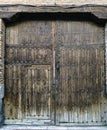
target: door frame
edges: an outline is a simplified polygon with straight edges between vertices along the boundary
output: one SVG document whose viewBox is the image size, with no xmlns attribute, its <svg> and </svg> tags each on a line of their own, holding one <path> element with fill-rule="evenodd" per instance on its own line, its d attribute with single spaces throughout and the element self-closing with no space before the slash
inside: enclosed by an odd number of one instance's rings
<svg viewBox="0 0 107 130">
<path fill-rule="evenodd" d="M 102 24 L 100 25 L 105 26 L 105 74 L 106 78 L 105 85 L 105 94 L 107 94 L 107 14 L 107 6 L 94 6 L 90 5 L 78 6 L 43 6 L 17 5 L 11 6 L 13 5 L 2 5 L 0 9 L 0 49 L 0 71 L 0 106 L 1 104 L 0 111 L 0 124 L 4 124 L 5 116 L 4 118 L 3 107 L 3 99 L 5 95 L 4 93 L 5 87 L 5 77 L 4 73 L 5 69 L 4 68 L 5 64 L 4 60 L 5 56 L 5 29 L 8 24 L 9 23 L 13 24 L 11 23 L 18 21 L 23 21 L 23 15 L 25 19 L 29 19 L 31 16 L 31 19 L 37 19 L 38 21 L 38 16 L 39 18 L 40 16 L 41 20 L 45 18 L 44 15 L 45 14 L 49 20 L 51 19 L 55 19 L 72 20 L 80 20 L 80 19 L 84 21 L 85 20 L 96 22 L 98 24 Z"/>
</svg>

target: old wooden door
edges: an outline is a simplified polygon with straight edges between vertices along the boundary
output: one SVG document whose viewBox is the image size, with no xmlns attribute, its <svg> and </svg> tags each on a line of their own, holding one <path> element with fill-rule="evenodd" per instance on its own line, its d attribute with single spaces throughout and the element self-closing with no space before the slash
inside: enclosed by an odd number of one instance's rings
<svg viewBox="0 0 107 130">
<path fill-rule="evenodd" d="M 28 123 L 34 122 L 35 124 L 44 123 L 50 122 L 52 110 L 51 89 L 52 84 L 53 62 L 53 43 L 52 38 L 53 40 L 52 22 L 36 21 L 29 21 L 31 22 L 26 22 L 20 23 L 17 25 L 9 25 L 6 30 L 6 58 L 5 73 L 6 79 L 5 84 L 6 82 L 5 101 L 4 100 L 5 108 L 5 118 L 8 122 L 12 120 L 14 124 L 15 119 L 16 120 L 18 121 L 16 123 L 21 120 L 21 123 L 30 122 Z"/>
<path fill-rule="evenodd" d="M 7 26 L 6 31 L 6 45 L 5 78 L 5 83 L 6 87 L 4 105 L 5 103 L 5 117 L 8 124 L 10 121 L 17 122 L 21 120 L 21 124 L 22 123 L 28 122 L 36 124 L 54 123 L 55 124 L 72 125 L 102 124 L 106 124 L 106 108 L 107 102 L 106 98 L 104 94 L 105 84 L 104 63 L 105 65 L 104 56 L 104 28 L 91 22 L 79 22 L 63 21 L 32 21 L 24 22 L 17 24 Z"/>
<path fill-rule="evenodd" d="M 56 64 L 57 90 L 56 113 L 57 116 L 56 119 L 60 124 L 87 125 L 103 124 L 107 122 L 106 113 L 106 108 L 107 102 L 104 91 L 105 91 L 105 81 L 104 66 L 105 62 L 104 57 L 104 28 L 90 22 L 80 22 L 62 21 L 61 21 L 56 22 L 56 43 L 57 43 L 56 47 L 56 51 L 57 57 Z"/>
</svg>

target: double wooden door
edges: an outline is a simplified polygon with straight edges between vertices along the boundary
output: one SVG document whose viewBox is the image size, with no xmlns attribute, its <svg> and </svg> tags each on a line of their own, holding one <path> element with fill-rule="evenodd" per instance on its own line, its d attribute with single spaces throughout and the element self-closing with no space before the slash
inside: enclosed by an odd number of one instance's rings
<svg viewBox="0 0 107 130">
<path fill-rule="evenodd" d="M 106 124 L 106 109 L 107 103 L 106 98 L 104 94 L 105 88 L 105 77 L 104 66 L 105 62 L 104 57 L 104 28 L 97 25 L 91 22 L 85 22 L 79 21 L 75 22 L 69 21 L 63 21 L 29 21 L 23 22 L 16 24 L 6 26 L 6 38 L 5 73 L 5 97 L 4 101 L 5 119 L 5 123 L 13 122 L 41 124 L 70 124 L 77 125 L 102 124 Z"/>
</svg>

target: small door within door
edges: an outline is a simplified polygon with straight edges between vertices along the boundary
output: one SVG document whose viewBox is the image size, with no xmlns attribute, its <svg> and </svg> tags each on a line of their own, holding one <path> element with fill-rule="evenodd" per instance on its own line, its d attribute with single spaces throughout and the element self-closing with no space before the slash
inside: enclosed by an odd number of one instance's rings
<svg viewBox="0 0 107 130">
<path fill-rule="evenodd" d="M 23 89 L 21 89 L 22 93 L 22 102 L 23 104 L 21 105 L 22 113 L 23 117 L 31 120 L 31 119 L 35 120 L 36 119 L 46 120 L 47 118 L 48 120 L 50 119 L 50 115 L 51 99 L 51 69 L 50 65 L 33 65 L 29 66 L 29 65 L 25 67 L 24 68 L 24 77 L 22 82 L 23 86 Z"/>
</svg>

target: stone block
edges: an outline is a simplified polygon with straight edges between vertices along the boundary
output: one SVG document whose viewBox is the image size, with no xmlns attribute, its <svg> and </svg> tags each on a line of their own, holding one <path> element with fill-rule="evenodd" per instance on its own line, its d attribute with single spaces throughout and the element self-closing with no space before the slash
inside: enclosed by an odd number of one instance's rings
<svg viewBox="0 0 107 130">
<path fill-rule="evenodd" d="M 4 84 L 0 84 L 0 98 L 1 100 L 4 96 Z"/>
<path fill-rule="evenodd" d="M 2 112 L 2 99 L 0 99 L 0 115 Z"/>
<path fill-rule="evenodd" d="M 3 108 L 2 99 L 0 99 L 0 127 L 2 125 L 4 120 L 3 111 L 2 106 Z"/>
<path fill-rule="evenodd" d="M 1 127 L 4 123 L 4 117 L 1 113 L 0 115 L 0 125 Z"/>
</svg>

